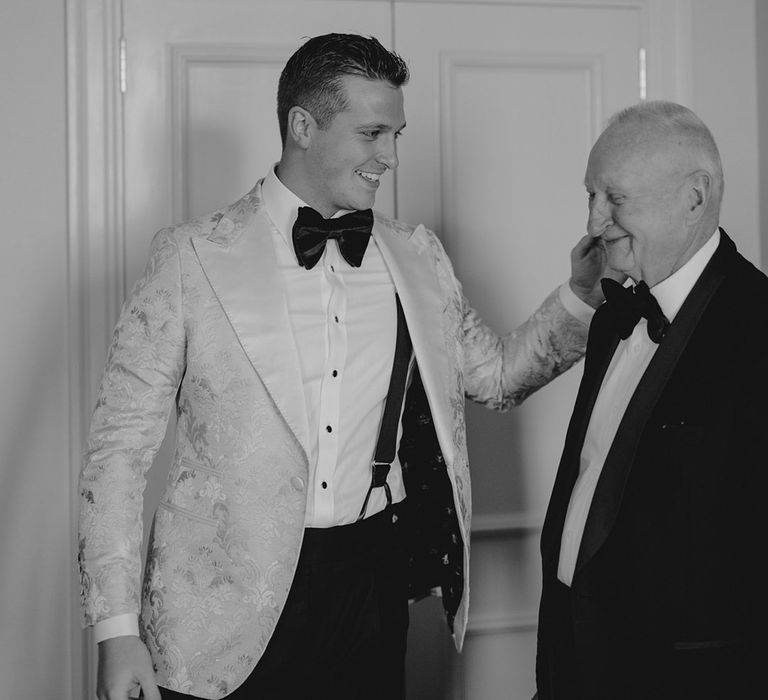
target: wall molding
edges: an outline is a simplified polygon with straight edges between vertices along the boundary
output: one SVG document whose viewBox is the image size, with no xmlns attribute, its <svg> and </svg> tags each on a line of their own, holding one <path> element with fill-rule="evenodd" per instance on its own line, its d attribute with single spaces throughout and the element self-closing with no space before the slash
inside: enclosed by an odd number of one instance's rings
<svg viewBox="0 0 768 700">
<path fill-rule="evenodd" d="M 453 174 L 461 170 L 455 166 L 452 140 L 455 133 L 452 123 L 452 101 L 454 93 L 454 79 L 458 68 L 486 68 L 490 70 L 502 68 L 507 70 L 530 69 L 545 71 L 564 71 L 581 72 L 587 77 L 592 121 L 591 128 L 594 138 L 600 133 L 602 121 L 602 57 L 598 55 L 572 54 L 543 52 L 538 54 L 509 51 L 444 51 L 439 54 L 438 101 L 440 105 L 439 116 L 439 181 L 436 194 L 435 210 L 437 214 L 436 229 L 445 233 L 444 219 L 449 221 L 456 218 L 453 203 L 456 199 L 449 194 Z"/>
<path fill-rule="evenodd" d="M 488 539 L 525 534 L 537 533 L 541 531 L 544 520 L 544 513 L 532 512 L 473 515 L 471 534 L 473 540 Z"/>
<path fill-rule="evenodd" d="M 469 618 L 466 633 L 467 639 L 492 635 L 515 634 L 532 631 L 538 629 L 538 615 L 536 611 L 507 615 L 501 615 L 490 617 Z"/>
<path fill-rule="evenodd" d="M 68 298 L 70 374 L 69 467 L 71 478 L 70 504 L 71 556 L 74 563 L 78 548 L 77 529 L 79 506 L 77 484 L 96 384 L 103 365 L 105 351 L 125 293 L 124 219 L 123 208 L 122 98 L 119 87 L 119 48 L 122 29 L 122 0 L 66 0 L 66 40 L 67 184 Z M 71 578 L 71 647 L 69 651 L 72 677 L 68 690 L 71 700 L 95 697 L 96 656 L 91 634 L 81 629 L 79 607 L 79 576 L 73 563 Z"/>
<path fill-rule="evenodd" d="M 538 7 L 542 6 L 612 9 L 637 8 L 645 4 L 650 0 L 391 0 L 394 6 L 405 3 L 412 4 L 453 4 L 476 5 L 501 5 Z"/>
<path fill-rule="evenodd" d="M 85 300 L 80 282 L 84 274 L 86 249 L 82 241 L 82 232 L 86 230 L 84 181 L 86 177 L 82 143 L 87 139 L 82 116 L 84 112 L 84 5 L 77 0 L 66 0 L 66 11 L 67 146 L 67 182 L 68 214 L 67 229 L 68 319 L 69 331 L 68 335 L 69 371 L 68 385 L 70 410 L 69 419 L 69 471 L 70 477 L 69 506 L 70 556 L 79 550 L 77 530 L 79 503 L 77 485 L 82 450 L 85 420 L 83 392 L 87 363 L 86 348 L 87 328 L 85 324 Z M 81 629 L 79 614 L 79 580 L 73 568 L 67 582 L 71 608 L 68 620 L 70 626 L 69 661 L 70 677 L 67 689 L 62 689 L 70 700 L 93 696 L 86 693 L 87 680 L 91 675 L 91 660 L 87 652 L 88 634 Z"/>
</svg>

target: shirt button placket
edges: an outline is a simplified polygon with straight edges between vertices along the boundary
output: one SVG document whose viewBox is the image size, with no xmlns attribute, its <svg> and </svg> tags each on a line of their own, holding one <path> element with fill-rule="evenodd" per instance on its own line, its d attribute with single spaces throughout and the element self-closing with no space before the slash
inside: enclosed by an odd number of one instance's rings
<svg viewBox="0 0 768 700">
<path fill-rule="evenodd" d="M 325 272 L 330 288 L 330 295 L 326 309 L 326 330 L 328 341 L 325 371 L 334 381 L 322 382 L 321 396 L 319 456 L 316 476 L 320 502 L 325 504 L 323 510 L 331 521 L 336 517 L 332 481 L 339 456 L 338 433 L 339 407 L 341 387 L 340 372 L 345 360 L 346 342 L 342 321 L 345 304 L 345 288 L 338 269 L 337 252 L 332 246 L 327 252 Z"/>
</svg>

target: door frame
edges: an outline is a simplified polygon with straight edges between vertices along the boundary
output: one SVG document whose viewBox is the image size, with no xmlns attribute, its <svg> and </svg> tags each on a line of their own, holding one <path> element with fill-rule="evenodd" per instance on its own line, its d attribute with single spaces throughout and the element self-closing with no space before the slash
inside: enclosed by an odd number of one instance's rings
<svg viewBox="0 0 768 700">
<path fill-rule="evenodd" d="M 109 340 L 127 290 L 125 248 L 123 116 L 123 89 L 130 89 L 124 58 L 131 38 L 123 38 L 123 0 L 66 0 L 67 151 L 68 243 L 68 312 L 70 328 L 70 392 L 71 396 L 69 462 L 71 481 L 70 515 L 72 562 L 76 560 L 78 508 L 77 484 L 90 415 Z M 691 106 L 693 77 L 692 0 L 388 0 L 394 11 L 399 2 L 464 3 L 548 6 L 627 7 L 639 10 L 644 18 L 642 43 L 646 48 L 647 99 L 671 99 Z M 90 632 L 81 631 L 77 597 L 79 578 L 73 565 L 70 583 L 72 589 L 71 638 L 72 685 L 68 690 L 71 700 L 95 697 L 96 650 Z M 507 521 L 475 523 L 478 536 L 491 536 L 499 530 L 526 528 L 531 524 Z"/>
</svg>

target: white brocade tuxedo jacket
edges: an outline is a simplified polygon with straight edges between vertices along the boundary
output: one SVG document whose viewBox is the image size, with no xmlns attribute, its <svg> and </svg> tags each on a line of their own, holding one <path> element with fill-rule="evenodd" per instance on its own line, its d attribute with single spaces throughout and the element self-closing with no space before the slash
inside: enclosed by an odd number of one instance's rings
<svg viewBox="0 0 768 700">
<path fill-rule="evenodd" d="M 156 234 L 146 270 L 124 305 L 112 341 L 92 423 L 81 480 L 80 559 L 84 624 L 89 625 L 116 615 L 141 612 L 141 631 L 163 686 L 205 698 L 221 698 L 245 681 L 266 647 L 288 595 L 302 542 L 308 481 L 308 422 L 297 351 L 290 328 L 283 282 L 276 265 L 269 220 L 263 207 L 260 184 L 233 206 Z M 497 410 L 511 407 L 578 360 L 585 348 L 587 327 L 567 312 L 555 291 L 523 326 L 504 338 L 494 334 L 468 305 L 438 238 L 422 226 L 410 227 L 376 214 L 373 235 L 388 266 L 404 310 L 440 456 L 433 463 L 440 465 L 457 528 L 460 584 L 451 616 L 456 642 L 460 649 L 467 619 L 471 503 L 464 420 L 464 394 Z M 143 479 L 161 442 L 174 401 L 177 415 L 175 452 L 166 489 L 154 520 L 142 593 L 140 586 Z"/>
</svg>

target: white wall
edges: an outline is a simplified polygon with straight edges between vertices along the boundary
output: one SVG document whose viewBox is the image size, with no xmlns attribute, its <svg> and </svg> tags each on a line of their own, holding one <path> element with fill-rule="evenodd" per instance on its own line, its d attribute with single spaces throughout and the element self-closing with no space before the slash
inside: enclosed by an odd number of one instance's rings
<svg viewBox="0 0 768 700">
<path fill-rule="evenodd" d="M 0 195 L 2 231 L 0 258 L 0 365 L 2 372 L 0 415 L 0 698 L 11 700 L 36 700 L 70 696 L 72 665 L 71 622 L 74 602 L 71 596 L 72 557 L 70 511 L 71 478 L 69 464 L 68 316 L 64 3 L 59 0 L 37 0 L 33 2 L 4 2 L 0 14 Z"/>
<path fill-rule="evenodd" d="M 720 148 L 725 178 L 725 194 L 720 223 L 735 241 L 741 252 L 755 264 L 760 264 L 758 156 L 757 71 L 756 59 L 755 0 L 692 0 L 693 16 L 693 85 L 691 106 L 710 128 Z M 765 0 L 757 0 L 757 4 L 766 5 Z"/>
<path fill-rule="evenodd" d="M 69 304 L 68 269 L 65 46 L 64 2 L 56 0 L 4 3 L 0 11 L 0 206 L 3 212 L 3 247 L 0 259 L 0 365 L 3 369 L 0 411 L 0 697 L 4 700 L 81 699 L 79 633 L 71 627 L 77 599 L 72 589 L 74 559 L 70 502 L 74 487 L 70 470 L 70 419 L 77 430 L 78 418 L 70 416 L 69 371 L 82 359 L 68 357 Z M 760 261 L 760 211 L 768 224 L 768 145 L 765 132 L 758 141 L 758 125 L 768 118 L 768 13 L 765 0 L 692 0 L 692 106 L 710 126 L 722 149 L 727 181 L 723 223 L 749 258 Z M 768 263 L 767 243 L 761 253 Z"/>
</svg>

